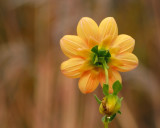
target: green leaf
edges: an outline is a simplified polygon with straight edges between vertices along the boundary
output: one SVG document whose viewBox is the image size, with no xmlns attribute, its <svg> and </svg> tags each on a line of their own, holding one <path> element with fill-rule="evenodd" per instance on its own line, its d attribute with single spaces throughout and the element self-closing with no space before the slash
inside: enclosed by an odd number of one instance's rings
<svg viewBox="0 0 160 128">
<path fill-rule="evenodd" d="M 116 82 L 115 81 L 112 87 L 113 89 L 113 94 L 116 95 L 120 92 L 118 91 L 121 91 L 122 87 L 122 85 L 119 81 L 118 79 Z"/>
<path fill-rule="evenodd" d="M 116 113 L 109 118 L 109 122 L 110 122 L 116 117 Z"/>
<path fill-rule="evenodd" d="M 94 96 L 98 104 L 101 104 L 101 100 L 95 95 Z"/>
<path fill-rule="evenodd" d="M 121 113 L 120 109 L 117 113 L 121 114 Z"/>
<path fill-rule="evenodd" d="M 107 115 L 103 116 L 101 120 L 102 120 L 103 124 L 104 122 L 105 124 L 106 116 Z"/>
<path fill-rule="evenodd" d="M 94 46 L 91 50 L 93 52 L 97 54 L 98 56 L 98 45 Z"/>
<path fill-rule="evenodd" d="M 103 93 L 105 96 L 109 94 L 109 85 L 107 84 L 103 84 Z"/>
</svg>

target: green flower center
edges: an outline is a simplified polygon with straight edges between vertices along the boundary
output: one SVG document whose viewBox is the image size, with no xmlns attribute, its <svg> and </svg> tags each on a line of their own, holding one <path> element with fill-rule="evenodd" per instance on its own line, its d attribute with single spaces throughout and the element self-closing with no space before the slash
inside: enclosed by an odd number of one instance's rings
<svg viewBox="0 0 160 128">
<path fill-rule="evenodd" d="M 98 49 L 98 45 L 97 45 L 95 46 L 91 49 L 91 50 L 93 54 L 92 55 L 92 61 L 91 59 L 92 63 L 93 64 L 99 67 L 103 67 L 104 60 L 107 64 L 108 63 L 111 56 L 110 52 L 109 51 L 109 50 L 102 49 Z"/>
</svg>

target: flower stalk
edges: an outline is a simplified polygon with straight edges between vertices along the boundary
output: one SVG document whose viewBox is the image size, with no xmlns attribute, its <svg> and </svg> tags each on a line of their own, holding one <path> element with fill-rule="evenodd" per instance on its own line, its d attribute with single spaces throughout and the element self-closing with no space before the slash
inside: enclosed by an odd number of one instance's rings
<svg viewBox="0 0 160 128">
<path fill-rule="evenodd" d="M 108 128 L 108 121 L 107 121 L 105 122 L 104 123 L 104 128 Z"/>
<path fill-rule="evenodd" d="M 107 61 L 103 61 L 103 66 L 105 73 L 106 84 L 108 85 L 108 66 L 106 62 Z M 109 121 L 108 120 L 106 115 L 105 117 L 104 124 L 104 128 L 108 128 Z"/>
<path fill-rule="evenodd" d="M 106 115 L 105 118 L 105 119 L 103 123 L 104 123 L 104 128 L 108 128 L 109 121 Z"/>
</svg>

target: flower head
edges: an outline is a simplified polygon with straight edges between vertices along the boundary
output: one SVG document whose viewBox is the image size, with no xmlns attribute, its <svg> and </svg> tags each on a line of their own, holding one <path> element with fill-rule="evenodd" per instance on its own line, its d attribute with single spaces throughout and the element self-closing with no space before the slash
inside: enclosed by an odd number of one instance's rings
<svg viewBox="0 0 160 128">
<path fill-rule="evenodd" d="M 134 48 L 135 42 L 133 38 L 129 36 L 124 34 L 118 35 L 118 30 L 117 25 L 113 17 L 104 18 L 98 27 L 95 21 L 88 17 L 83 17 L 79 22 L 77 28 L 77 35 L 66 35 L 60 40 L 60 44 L 61 48 L 65 55 L 69 57 L 69 59 L 61 64 L 61 69 L 63 74 L 71 78 L 80 78 L 79 83 L 79 87 L 82 93 L 89 93 L 95 90 L 100 82 L 102 86 L 105 81 L 105 73 L 103 68 L 102 61 L 106 62 L 108 66 L 109 88 L 111 94 L 113 90 L 111 85 L 117 80 L 122 81 L 121 76 L 119 72 L 124 72 L 129 71 L 135 68 L 138 64 L 138 60 L 136 56 L 132 52 Z"/>
<path fill-rule="evenodd" d="M 119 99 L 117 95 L 109 94 L 108 96 L 103 98 L 101 105 L 100 103 L 99 111 L 101 114 L 105 114 L 110 117 L 112 115 L 116 113 L 120 110 L 122 98 L 120 100 L 120 97 Z"/>
</svg>

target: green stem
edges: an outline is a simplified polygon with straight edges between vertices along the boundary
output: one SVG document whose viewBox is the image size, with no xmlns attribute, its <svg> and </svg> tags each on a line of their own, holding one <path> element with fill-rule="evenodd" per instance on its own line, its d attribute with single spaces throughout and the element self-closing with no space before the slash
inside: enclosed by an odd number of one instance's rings
<svg viewBox="0 0 160 128">
<path fill-rule="evenodd" d="M 108 128 L 108 122 L 105 122 L 104 124 L 104 128 Z"/>
<path fill-rule="evenodd" d="M 109 81 L 108 78 L 108 66 L 106 62 L 107 61 L 103 61 L 103 66 L 105 73 L 106 83 L 107 85 Z M 104 128 L 108 128 L 108 121 L 107 116 L 104 123 Z"/>
<path fill-rule="evenodd" d="M 108 123 L 109 125 L 107 117 L 105 117 L 104 128 L 108 128 Z"/>
<path fill-rule="evenodd" d="M 108 67 L 106 61 L 103 61 L 103 67 L 105 71 L 106 83 L 107 85 L 108 83 Z"/>
</svg>

